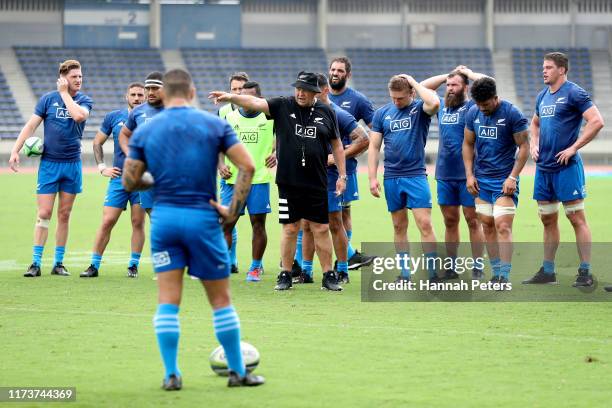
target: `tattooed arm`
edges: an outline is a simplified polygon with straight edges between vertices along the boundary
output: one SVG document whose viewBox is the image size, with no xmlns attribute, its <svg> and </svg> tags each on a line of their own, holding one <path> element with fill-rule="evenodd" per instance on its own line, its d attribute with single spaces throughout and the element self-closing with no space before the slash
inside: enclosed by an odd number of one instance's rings
<svg viewBox="0 0 612 408">
<path fill-rule="evenodd" d="M 101 174 L 106 177 L 115 178 L 120 177 L 121 173 L 121 169 L 116 167 L 107 168 L 104 162 L 103 144 L 105 143 L 109 136 L 102 132 L 98 131 L 94 139 L 93 143 L 93 147 L 94 157 L 99 170 Z"/>
<path fill-rule="evenodd" d="M 211 205 L 216 208 L 223 220 L 224 225 L 233 224 L 238 218 L 240 213 L 246 202 L 247 197 L 250 191 L 252 180 L 255 170 L 255 166 L 252 158 L 242 143 L 235 143 L 224 153 L 238 169 L 237 179 L 234 185 L 233 197 L 231 202 L 229 208 L 221 205 L 213 200 L 209 201 Z"/>
<path fill-rule="evenodd" d="M 149 189 L 153 184 L 153 178 L 150 173 L 146 172 L 146 164 L 142 161 L 129 158 L 126 158 L 123 170 L 122 183 L 125 190 L 129 192 Z"/>
</svg>

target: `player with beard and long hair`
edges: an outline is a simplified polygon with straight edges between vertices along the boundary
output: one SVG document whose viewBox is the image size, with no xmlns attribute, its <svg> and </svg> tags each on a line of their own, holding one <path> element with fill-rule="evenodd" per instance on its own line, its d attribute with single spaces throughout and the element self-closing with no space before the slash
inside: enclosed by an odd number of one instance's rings
<svg viewBox="0 0 612 408">
<path fill-rule="evenodd" d="M 423 81 L 422 85 L 436 91 L 442 84 L 446 84 L 446 89 L 444 97 L 440 99 L 441 106 L 438 112 L 439 134 L 438 154 L 436 164 L 437 199 L 444 219 L 445 227 L 445 239 L 447 255 L 455 259 L 457 255 L 460 239 L 459 226 L 461 206 L 469 230 L 470 240 L 474 259 L 483 255 L 483 249 L 484 237 L 481 225 L 476 214 L 474 197 L 467 191 L 465 171 L 462 156 L 462 150 L 465 122 L 465 116 L 474 103 L 468 96 L 469 80 L 474 81 L 484 76 L 464 66 L 458 66 L 451 73 L 434 76 Z M 456 271 L 452 268 L 445 271 L 444 279 L 454 279 L 459 277 Z M 475 267 L 472 272 L 472 279 L 481 279 L 483 275 L 483 270 Z"/>
</svg>

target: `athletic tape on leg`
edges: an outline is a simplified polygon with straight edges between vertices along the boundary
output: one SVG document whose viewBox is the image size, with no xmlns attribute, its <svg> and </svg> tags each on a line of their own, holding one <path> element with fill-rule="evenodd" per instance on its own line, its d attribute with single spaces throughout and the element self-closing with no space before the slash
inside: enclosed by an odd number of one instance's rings
<svg viewBox="0 0 612 408">
<path fill-rule="evenodd" d="M 585 204 L 583 200 L 582 202 L 570 205 L 566 205 L 564 204 L 565 213 L 569 215 L 575 213 L 575 212 L 584 210 L 585 206 Z"/>
<path fill-rule="evenodd" d="M 538 211 L 540 215 L 545 215 L 554 214 L 558 212 L 559 210 L 559 202 L 555 202 L 557 203 L 542 204 L 538 204 Z"/>
<path fill-rule="evenodd" d="M 494 218 L 495 218 L 506 215 L 514 215 L 516 211 L 516 207 L 515 206 L 509 207 L 505 206 L 501 206 L 495 205 L 493 209 L 493 214 Z"/>
<path fill-rule="evenodd" d="M 38 218 L 36 224 L 35 224 L 37 227 L 44 228 L 48 229 L 50 221 L 51 220 L 47 219 Z"/>
<path fill-rule="evenodd" d="M 489 216 L 489 217 L 494 215 L 494 208 L 493 204 L 481 204 L 477 203 L 475 204 L 476 212 L 485 216 Z"/>
</svg>

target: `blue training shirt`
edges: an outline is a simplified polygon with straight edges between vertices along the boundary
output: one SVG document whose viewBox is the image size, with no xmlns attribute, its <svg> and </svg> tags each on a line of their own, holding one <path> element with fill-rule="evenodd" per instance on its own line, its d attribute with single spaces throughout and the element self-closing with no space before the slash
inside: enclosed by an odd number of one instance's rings
<svg viewBox="0 0 612 408">
<path fill-rule="evenodd" d="M 376 111 L 372 122 L 373 126 L 372 130 L 383 135 L 384 149 L 384 178 L 412 177 L 426 174 L 425 163 L 425 147 L 431 121 L 431 117 L 423 109 L 423 100 L 414 100 L 411 104 L 402 109 L 398 109 L 393 103 L 389 103 Z"/>
<path fill-rule="evenodd" d="M 355 118 L 349 113 L 332 102 L 330 105 L 336 114 L 340 136 L 343 142 L 347 139 L 351 141 L 350 134 L 359 126 Z M 339 174 L 337 167 L 335 165 L 327 167 L 328 191 L 335 191 L 336 183 Z M 347 165 L 346 171 L 348 176 L 348 161 L 352 159 L 346 159 Z"/>
<path fill-rule="evenodd" d="M 490 116 L 484 115 L 475 104 L 468 112 L 465 119 L 466 129 L 475 133 L 475 150 L 476 154 L 474 166 L 474 173 L 477 178 L 483 177 L 496 179 L 507 178 L 510 174 L 514 165 L 517 148 L 513 135 L 528 129 L 528 122 L 520 110 L 509 102 L 502 100 L 496 111 Z"/>
<path fill-rule="evenodd" d="M 230 147 L 239 142 L 237 136 L 226 121 L 214 115 L 189 107 L 168 108 L 143 125 L 139 126 L 130 140 L 130 158 L 145 162 L 148 170 L 154 178 L 153 197 L 155 206 L 161 205 L 213 210 L 209 203 L 209 199 L 216 199 L 216 185 L 218 153 L 227 151 Z"/>
<path fill-rule="evenodd" d="M 121 129 L 127 120 L 130 111 L 126 108 L 120 110 L 116 110 L 108 113 L 104 118 L 100 128 L 101 132 L 108 136 L 112 134 L 114 145 L 113 167 L 121 168 L 122 170 L 125 159 L 125 155 L 119 144 L 119 136 Z"/>
<path fill-rule="evenodd" d="M 558 172 L 566 166 L 557 162 L 556 154 L 570 147 L 577 140 L 581 126 L 583 113 L 590 108 L 593 104 L 589 95 L 584 89 L 572 82 L 566 81 L 555 93 L 551 93 L 548 87 L 540 92 L 536 100 L 535 114 L 539 116 L 540 122 L 539 156 L 536 162 L 537 168 L 546 172 Z M 581 161 L 580 155 L 578 153 L 570 158 L 568 165 Z"/>
<path fill-rule="evenodd" d="M 354 117 L 356 121 L 363 120 L 368 126 L 372 121 L 374 113 L 374 108 L 370 100 L 361 93 L 349 87 L 348 87 L 340 94 L 336 95 L 329 93 L 328 98 L 329 96 L 330 101 L 349 113 Z M 351 158 L 346 160 L 346 167 L 347 175 L 355 174 L 358 163 L 356 158 Z M 351 144 L 350 136 L 349 138 L 347 134 L 347 138 L 343 137 L 343 144 L 345 147 Z"/>
<path fill-rule="evenodd" d="M 80 160 L 81 150 L 81 139 L 85 127 L 86 121 L 78 123 L 73 120 L 58 91 L 52 91 L 42 96 L 39 100 L 33 112 L 44 120 L 44 151 L 41 158 L 45 160 L 61 162 L 72 162 Z M 90 97 L 78 91 L 73 98 L 76 104 L 90 111 L 93 106 L 93 102 Z"/>
<path fill-rule="evenodd" d="M 137 127 L 151 120 L 155 116 L 159 113 L 164 110 L 164 106 L 156 107 L 152 106 L 148 102 L 143 104 L 142 104 L 132 110 L 129 114 L 127 121 L 125 125 L 129 130 L 133 132 Z"/>
<path fill-rule="evenodd" d="M 465 171 L 462 154 L 462 148 L 464 136 L 465 118 L 469 110 L 474 104 L 473 100 L 468 100 L 454 108 L 444 107 L 444 98 L 440 98 L 440 108 L 438 112 L 439 134 L 439 139 L 438 154 L 436 162 L 436 179 L 441 180 L 458 181 L 462 181 L 466 180 Z"/>
</svg>

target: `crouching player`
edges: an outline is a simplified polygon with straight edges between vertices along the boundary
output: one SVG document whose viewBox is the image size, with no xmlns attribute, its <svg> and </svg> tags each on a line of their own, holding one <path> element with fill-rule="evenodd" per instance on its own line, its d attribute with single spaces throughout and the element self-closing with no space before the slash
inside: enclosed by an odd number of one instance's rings
<svg viewBox="0 0 612 408">
<path fill-rule="evenodd" d="M 183 273 L 187 266 L 189 275 L 200 278 L 213 310 L 214 331 L 225 352 L 230 372 L 228 386 L 255 386 L 265 383 L 262 377 L 247 374 L 240 347 L 240 325 L 237 313 L 231 303 L 229 289 L 230 272 L 228 250 L 219 221 L 219 215 L 225 223 L 235 222 L 249 192 L 254 171 L 253 161 L 228 124 L 220 118 L 198 110 L 188 105 L 196 93 L 190 75 L 185 70 L 175 69 L 166 73 L 163 78 L 166 110 L 138 128 L 129 142 L 130 153 L 124 164 L 123 183 L 127 192 L 151 187 L 154 179 L 153 197 L 154 207 L 151 218 L 151 251 L 159 289 L 157 313 L 153 319 L 162 359 L 166 368 L 162 387 L 166 390 L 179 390 L 182 386 L 181 374 L 177 364 L 178 343 L 180 332 L 178 315 L 183 283 Z M 222 151 L 239 168 L 230 209 L 215 203 L 218 155 Z"/>
<path fill-rule="evenodd" d="M 482 224 L 493 273 L 491 283 L 508 283 L 511 268 L 512 248 L 512 225 L 519 194 L 519 175 L 523 168 L 529 155 L 528 126 L 527 120 L 521 112 L 509 102 L 500 99 L 497 95 L 495 79 L 484 77 L 474 81 L 471 90 L 471 95 L 476 105 L 469 110 L 466 116 L 463 149 L 463 158 L 465 167 L 468 191 L 475 196 L 476 211 Z"/>
</svg>

